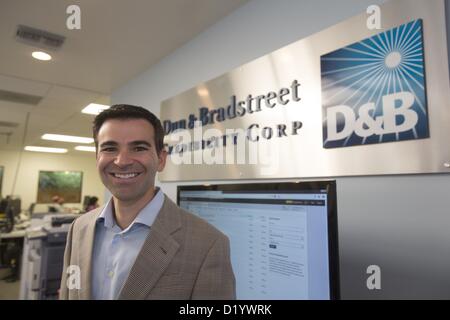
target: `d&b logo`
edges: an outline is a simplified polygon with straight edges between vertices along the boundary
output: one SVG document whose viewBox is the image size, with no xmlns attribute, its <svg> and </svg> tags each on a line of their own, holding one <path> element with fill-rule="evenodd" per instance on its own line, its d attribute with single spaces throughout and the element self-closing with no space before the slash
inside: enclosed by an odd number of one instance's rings
<svg viewBox="0 0 450 320">
<path fill-rule="evenodd" d="M 428 138 L 429 134 L 426 94 L 422 26 L 422 20 L 418 19 L 386 31 L 345 47 L 321 56 L 322 101 L 323 115 L 323 147 L 331 148 Z"/>
</svg>

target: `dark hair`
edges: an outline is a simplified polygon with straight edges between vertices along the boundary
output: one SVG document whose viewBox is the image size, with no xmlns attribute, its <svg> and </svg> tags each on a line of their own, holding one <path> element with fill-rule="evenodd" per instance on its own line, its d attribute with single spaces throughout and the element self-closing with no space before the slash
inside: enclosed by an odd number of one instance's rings
<svg viewBox="0 0 450 320">
<path fill-rule="evenodd" d="M 107 109 L 106 109 L 96 116 L 93 122 L 93 136 L 95 143 L 96 149 L 98 149 L 98 141 L 97 139 L 99 131 L 104 122 L 111 119 L 127 120 L 128 119 L 144 119 L 148 121 L 153 127 L 155 132 L 155 142 L 157 154 L 160 154 L 164 147 L 163 141 L 164 137 L 164 132 L 160 120 L 151 112 L 143 107 L 124 104 L 116 104 Z"/>
<path fill-rule="evenodd" d="M 94 196 L 92 197 L 90 197 L 88 201 L 88 205 L 95 205 L 97 203 L 98 199 L 98 197 Z"/>
</svg>

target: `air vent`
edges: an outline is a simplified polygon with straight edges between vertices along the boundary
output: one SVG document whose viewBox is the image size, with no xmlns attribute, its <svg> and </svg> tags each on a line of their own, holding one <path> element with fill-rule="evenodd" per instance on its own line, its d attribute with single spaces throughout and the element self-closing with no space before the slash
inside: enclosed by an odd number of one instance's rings
<svg viewBox="0 0 450 320">
<path fill-rule="evenodd" d="M 17 123 L 4 121 L 0 121 L 0 127 L 2 127 L 15 128 L 19 126 L 19 124 Z"/>
<path fill-rule="evenodd" d="M 37 105 L 42 99 L 43 97 L 32 95 L 14 92 L 3 90 L 0 89 L 0 100 L 17 103 L 33 105 Z"/>
<path fill-rule="evenodd" d="M 51 49 L 59 49 L 63 44 L 65 40 L 65 37 L 60 35 L 55 34 L 42 30 L 22 25 L 19 25 L 16 34 L 16 39 L 27 44 L 35 46 L 43 47 Z"/>
</svg>

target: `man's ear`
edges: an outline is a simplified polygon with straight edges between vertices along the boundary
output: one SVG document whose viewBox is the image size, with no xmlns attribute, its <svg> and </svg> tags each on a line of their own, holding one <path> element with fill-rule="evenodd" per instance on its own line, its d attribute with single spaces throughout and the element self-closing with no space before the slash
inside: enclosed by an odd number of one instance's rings
<svg viewBox="0 0 450 320">
<path fill-rule="evenodd" d="M 159 162 L 157 170 L 159 172 L 163 171 L 164 168 L 166 163 L 167 155 L 167 151 L 164 149 L 162 149 L 159 154 L 158 157 Z"/>
</svg>

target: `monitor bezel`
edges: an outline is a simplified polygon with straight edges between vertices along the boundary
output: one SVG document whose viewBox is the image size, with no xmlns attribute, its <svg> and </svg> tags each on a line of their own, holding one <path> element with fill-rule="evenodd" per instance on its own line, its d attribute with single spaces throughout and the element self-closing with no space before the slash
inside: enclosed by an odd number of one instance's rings
<svg viewBox="0 0 450 320">
<path fill-rule="evenodd" d="M 194 185 L 177 185 L 177 204 L 180 205 L 180 191 L 209 191 L 236 192 L 240 191 L 245 192 L 251 191 L 264 192 L 276 191 L 289 192 L 305 192 L 324 189 L 328 195 L 328 204 L 327 208 L 328 214 L 328 240 L 330 295 L 330 300 L 336 300 L 340 299 L 339 255 L 338 234 L 337 201 L 336 186 L 336 180 L 322 180 L 318 181 L 284 182 L 245 183 Z"/>
</svg>

